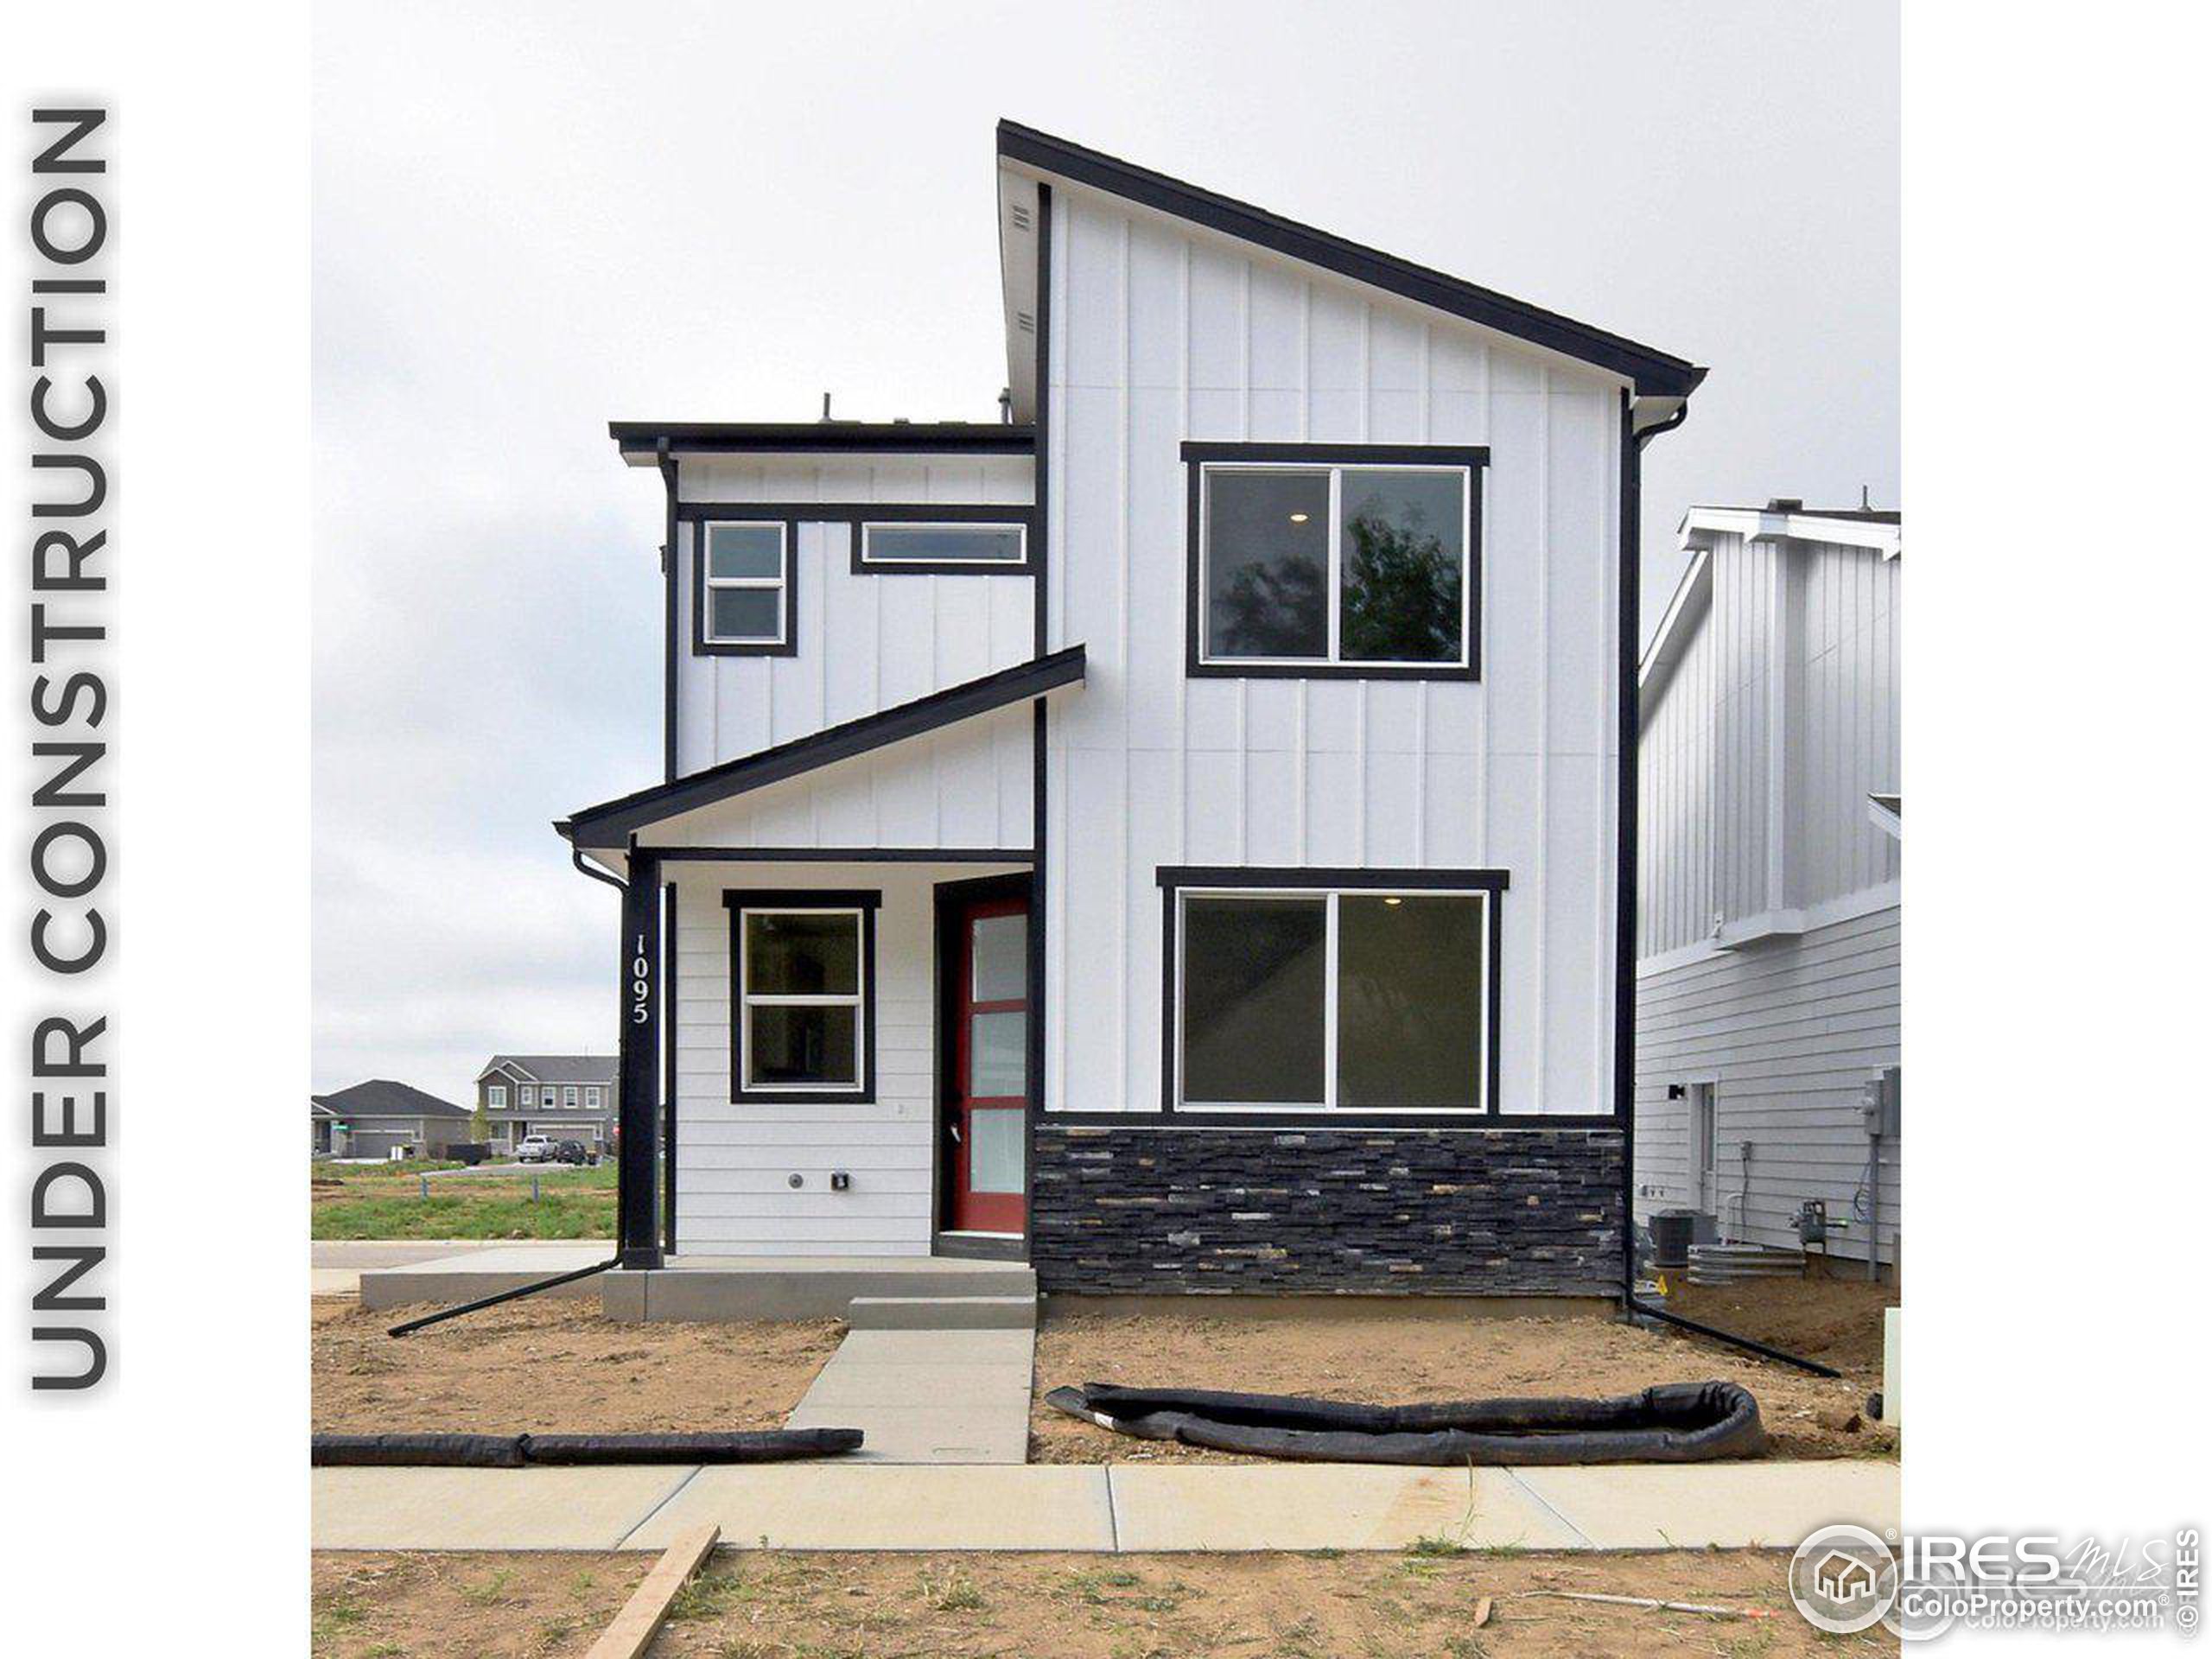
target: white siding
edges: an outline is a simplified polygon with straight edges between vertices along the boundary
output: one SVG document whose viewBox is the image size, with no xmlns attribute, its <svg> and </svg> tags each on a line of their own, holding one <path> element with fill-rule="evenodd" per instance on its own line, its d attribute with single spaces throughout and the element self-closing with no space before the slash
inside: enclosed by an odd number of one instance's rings
<svg viewBox="0 0 2212 1659">
<path fill-rule="evenodd" d="M 655 824 L 649 838 L 653 846 L 748 849 L 855 848 L 1029 849 L 1033 838 L 1033 715 L 1023 702 L 767 786 Z"/>
<path fill-rule="evenodd" d="M 855 575 L 850 567 L 853 526 L 841 523 L 801 522 L 796 556 L 798 652 L 791 656 L 699 655 L 692 651 L 694 524 L 677 526 L 678 768 L 685 774 L 1029 660 L 1033 654 L 1033 582 L 1027 575 Z M 684 458 L 679 464 L 680 499 L 688 503 L 861 502 L 1028 505 L 1032 499 L 1033 464 L 1025 457 L 919 458 Z"/>
<path fill-rule="evenodd" d="M 681 1255 L 927 1255 L 931 1247 L 935 1114 L 933 884 L 1013 867 L 878 863 L 677 866 L 677 1243 Z M 736 1104 L 730 1100 L 730 915 L 721 899 L 726 889 L 761 887 L 880 890 L 876 936 L 876 1100 L 871 1103 Z M 837 1168 L 853 1173 L 849 1192 L 832 1192 L 828 1176 Z M 801 1189 L 789 1187 L 792 1173 L 805 1177 Z"/>
<path fill-rule="evenodd" d="M 1899 1065 L 1899 911 L 1893 906 L 1752 950 L 1716 954 L 1639 980 L 1635 1214 L 1646 1219 L 1656 1209 L 1698 1206 L 1695 1177 L 1688 1166 L 1687 1102 L 1666 1099 L 1668 1084 L 1714 1080 L 1720 1220 L 1728 1232 L 1772 1245 L 1795 1244 L 1794 1219 L 1803 1199 L 1824 1200 L 1832 1221 L 1853 1216 L 1854 1198 L 1864 1201 L 1870 1148 L 1860 1113 L 1862 1087 L 1884 1068 Z M 1882 1260 L 1893 1260 L 1900 1209 L 1901 1140 L 1885 1145 L 1881 1175 Z M 1863 1212 L 1827 1245 L 1834 1254 L 1865 1258 L 1869 1221 Z M 1735 1201 L 1745 1186 L 1741 1147 L 1751 1143 L 1747 1206 Z"/>
<path fill-rule="evenodd" d="M 1897 630 L 1901 561 L 1866 549 L 1824 543 L 1758 542 L 1723 534 L 1709 550 L 1710 598 L 1669 675 L 1645 702 L 1640 758 L 1639 958 L 1650 958 L 1696 945 L 1723 928 L 1880 891 L 1899 880 L 1899 843 L 1867 818 L 1866 796 L 1899 787 Z"/>
<path fill-rule="evenodd" d="M 1513 1112 L 1610 1109 L 1618 386 L 1447 318 L 1080 189 L 1056 188 L 1053 202 L 1050 419 L 1051 647 L 1087 645 L 1088 688 L 1052 715 L 1049 735 L 1047 1109 L 1150 1111 L 1160 1105 L 1160 912 L 1156 868 L 1178 864 L 1499 867 L 1511 873 L 1504 907 L 1502 1106 Z M 1185 475 L 1178 445 L 1185 439 L 1486 444 L 1480 683 L 1193 679 L 1185 676 Z"/>
</svg>

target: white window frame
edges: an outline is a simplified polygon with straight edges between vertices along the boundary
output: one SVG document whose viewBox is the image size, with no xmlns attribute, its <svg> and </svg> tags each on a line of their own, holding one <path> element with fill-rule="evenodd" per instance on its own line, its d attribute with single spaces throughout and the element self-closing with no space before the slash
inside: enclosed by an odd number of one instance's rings
<svg viewBox="0 0 2212 1659">
<path fill-rule="evenodd" d="M 1003 519 L 924 520 L 895 519 L 863 520 L 860 525 L 861 564 L 870 569 L 889 571 L 926 570 L 952 567 L 987 571 L 1017 572 L 1029 568 L 1029 530 L 1026 521 L 1010 518 Z M 869 549 L 874 532 L 886 529 L 899 531 L 978 531 L 998 532 L 1011 529 L 1017 534 L 1018 556 L 1013 559 L 969 558 L 905 559 L 874 556 Z"/>
<path fill-rule="evenodd" d="M 699 526 L 700 639 L 709 646 L 780 647 L 790 644 L 791 605 L 792 537 L 790 522 L 781 519 L 725 518 L 702 521 Z M 780 554 L 780 574 L 774 577 L 716 577 L 713 573 L 711 551 L 715 531 L 723 528 L 772 529 L 777 532 Z M 715 631 L 713 595 L 717 589 L 773 589 L 778 595 L 777 631 L 773 635 L 722 635 Z"/>
<path fill-rule="evenodd" d="M 520 1090 L 519 1105 L 524 1108 L 533 1108 L 537 1105 L 536 1090 L 531 1085 L 522 1085 Z"/>
<path fill-rule="evenodd" d="M 505 1084 L 495 1084 L 487 1086 L 487 1104 L 489 1109 L 499 1110 L 505 1109 L 508 1099 L 508 1091 Z"/>
<path fill-rule="evenodd" d="M 748 905 L 734 909 L 735 936 L 734 952 L 739 975 L 734 1013 L 737 1022 L 737 1072 L 732 1093 L 745 1097 L 783 1096 L 847 1096 L 861 1100 L 871 1094 L 868 1074 L 868 1002 L 871 976 L 869 912 L 864 906 L 793 904 L 788 906 Z M 754 916 L 849 916 L 855 929 L 856 980 L 854 993 L 753 993 L 750 988 L 747 919 Z M 752 1081 L 751 1007 L 849 1007 L 854 1010 L 855 1076 L 851 1083 L 817 1081 L 779 1084 Z"/>
<path fill-rule="evenodd" d="M 1194 463 L 1199 469 L 1196 600 L 1198 605 L 1197 661 L 1208 669 L 1330 669 L 1356 673 L 1365 671 L 1465 671 L 1471 664 L 1474 588 L 1480 561 L 1476 543 L 1476 493 L 1487 469 L 1453 464 L 1255 459 L 1250 461 L 1205 461 Z M 1453 659 L 1428 661 L 1344 658 L 1341 647 L 1343 541 L 1340 483 L 1344 471 L 1457 475 L 1463 484 L 1461 509 L 1462 557 L 1459 653 Z M 1328 475 L 1327 646 L 1325 657 L 1214 656 L 1211 652 L 1211 476 L 1218 472 Z"/>
<path fill-rule="evenodd" d="M 586 1109 L 596 1110 L 603 1109 L 603 1090 L 601 1086 L 588 1086 L 585 1093 Z"/>
<path fill-rule="evenodd" d="M 1493 1116 L 1491 1060 L 1501 1037 L 1493 1028 L 1497 891 L 1486 887 L 1315 886 L 1312 887 L 1179 886 L 1173 889 L 1173 1111 L 1192 1113 L 1379 1116 L 1465 1117 Z M 1476 899 L 1482 902 L 1480 932 L 1484 993 L 1475 1106 L 1346 1107 L 1338 1104 L 1339 908 L 1344 898 Z M 1187 904 L 1192 898 L 1309 903 L 1324 899 L 1324 1099 L 1320 1102 L 1210 1102 L 1188 1100 L 1182 1087 L 1185 1046 Z"/>
<path fill-rule="evenodd" d="M 574 1085 L 563 1086 L 562 1105 L 563 1109 L 577 1109 L 579 1103 L 579 1090 Z"/>
</svg>

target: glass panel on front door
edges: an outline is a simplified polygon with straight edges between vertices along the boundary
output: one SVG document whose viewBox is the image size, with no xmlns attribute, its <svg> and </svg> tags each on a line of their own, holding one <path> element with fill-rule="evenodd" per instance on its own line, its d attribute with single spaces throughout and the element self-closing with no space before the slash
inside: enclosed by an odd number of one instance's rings
<svg viewBox="0 0 2212 1659">
<path fill-rule="evenodd" d="M 967 906 L 957 935 L 958 961 L 944 964 L 956 988 L 952 1042 L 953 1065 L 946 1122 L 949 1199 L 944 1224 L 947 1230 L 1020 1234 L 1025 1225 L 1026 1137 L 1030 1027 L 1027 904 L 1017 896 L 979 901 Z"/>
</svg>

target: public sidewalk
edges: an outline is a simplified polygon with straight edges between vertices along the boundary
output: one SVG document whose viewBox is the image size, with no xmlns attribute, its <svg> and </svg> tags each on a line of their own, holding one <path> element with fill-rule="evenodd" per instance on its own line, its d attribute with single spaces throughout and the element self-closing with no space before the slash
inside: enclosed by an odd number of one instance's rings
<svg viewBox="0 0 2212 1659">
<path fill-rule="evenodd" d="M 1446 1538 L 1470 1549 L 1605 1550 L 1792 1546 L 1820 1525 L 1848 1519 L 1878 1530 L 1898 1524 L 1898 1465 L 1870 1460 L 1465 1470 L 1341 1465 L 906 1465 L 839 1461 L 750 1465 L 519 1469 L 320 1468 L 313 1471 L 313 1548 L 324 1550 L 659 1550 L 685 1529 L 714 1522 L 728 1547 L 810 1550 L 1140 1551 L 1399 1550 L 1422 1538 Z"/>
</svg>

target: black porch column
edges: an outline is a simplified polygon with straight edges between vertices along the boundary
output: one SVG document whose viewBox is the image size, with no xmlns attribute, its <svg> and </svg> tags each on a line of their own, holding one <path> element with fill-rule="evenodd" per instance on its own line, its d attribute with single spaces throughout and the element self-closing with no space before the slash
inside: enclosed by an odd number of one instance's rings
<svg viewBox="0 0 2212 1659">
<path fill-rule="evenodd" d="M 658 1140 L 656 1122 L 660 1071 L 661 937 L 660 861 L 655 854 L 632 850 L 622 904 L 618 1255 L 622 1268 L 649 1268 L 662 1266 L 657 1218 L 656 1150 Z"/>
</svg>

